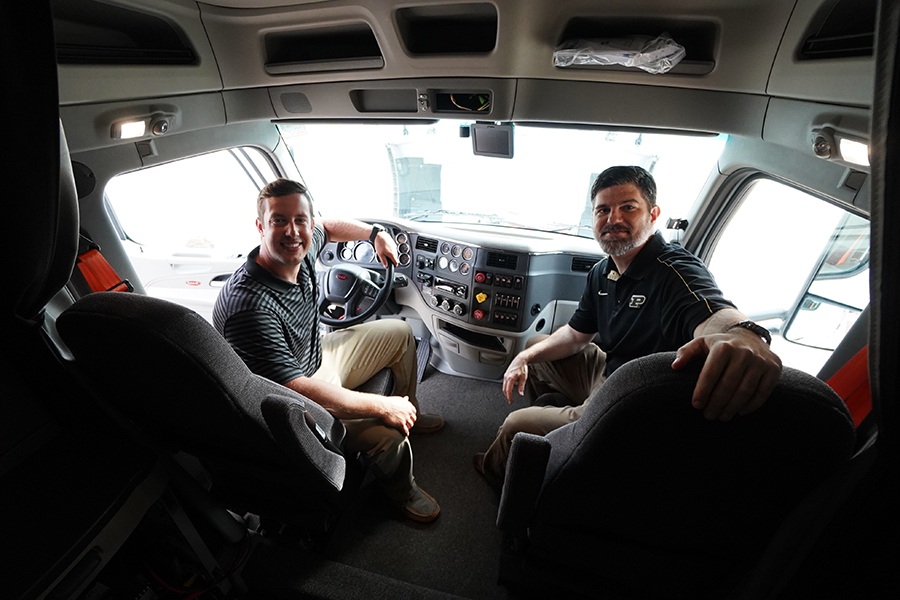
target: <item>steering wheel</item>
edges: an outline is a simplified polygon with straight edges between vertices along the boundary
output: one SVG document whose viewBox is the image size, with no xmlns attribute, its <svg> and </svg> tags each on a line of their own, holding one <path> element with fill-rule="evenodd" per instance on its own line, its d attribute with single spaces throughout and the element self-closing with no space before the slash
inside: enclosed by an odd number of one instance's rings
<svg viewBox="0 0 900 600">
<path fill-rule="evenodd" d="M 319 309 L 320 321 L 329 326 L 340 329 L 364 322 L 378 311 L 388 298 L 393 288 L 394 265 L 389 260 L 384 276 L 376 271 L 350 264 L 335 265 L 325 272 L 321 289 Z M 328 310 L 335 306 L 343 308 L 343 314 L 338 317 L 331 316 Z"/>
</svg>

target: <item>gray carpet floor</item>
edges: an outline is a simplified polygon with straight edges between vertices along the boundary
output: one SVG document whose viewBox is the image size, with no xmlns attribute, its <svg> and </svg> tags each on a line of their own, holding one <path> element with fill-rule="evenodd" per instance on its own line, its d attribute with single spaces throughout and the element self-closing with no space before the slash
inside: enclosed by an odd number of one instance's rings
<svg viewBox="0 0 900 600">
<path fill-rule="evenodd" d="M 507 591 L 496 583 L 501 534 L 495 525 L 499 496 L 472 467 L 472 455 L 486 449 L 506 415 L 522 403 L 509 407 L 501 393 L 500 384 L 447 375 L 429 367 L 418 389 L 421 411 L 440 413 L 446 420 L 446 427 L 436 434 L 411 436 L 417 484 L 436 498 L 443 511 L 434 524 L 422 525 L 401 517 L 373 485 L 365 485 L 358 499 L 337 525 L 325 553 L 328 560 L 379 576 L 474 600 L 508 599 Z"/>
</svg>

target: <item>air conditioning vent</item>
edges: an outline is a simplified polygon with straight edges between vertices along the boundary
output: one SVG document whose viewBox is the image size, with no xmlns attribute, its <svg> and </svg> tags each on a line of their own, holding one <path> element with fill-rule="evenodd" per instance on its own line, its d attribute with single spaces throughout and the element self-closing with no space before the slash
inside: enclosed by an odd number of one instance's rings
<svg viewBox="0 0 900 600">
<path fill-rule="evenodd" d="M 572 258 L 571 270 L 575 272 L 589 272 L 591 269 L 600 259 L 591 257 L 582 257 L 576 256 Z"/>
<path fill-rule="evenodd" d="M 487 258 L 487 266 L 493 268 L 499 268 L 512 270 L 516 270 L 518 256 L 516 255 L 497 252 L 489 252 Z"/>
<path fill-rule="evenodd" d="M 417 250 L 421 250 L 429 252 L 436 253 L 438 246 L 438 241 L 434 239 L 419 236 L 417 239 L 415 248 Z"/>
</svg>

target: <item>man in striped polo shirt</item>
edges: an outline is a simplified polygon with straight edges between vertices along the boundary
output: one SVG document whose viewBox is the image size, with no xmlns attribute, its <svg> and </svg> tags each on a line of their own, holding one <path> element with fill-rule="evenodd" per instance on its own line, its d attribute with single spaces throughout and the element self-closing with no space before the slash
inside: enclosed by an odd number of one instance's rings
<svg viewBox="0 0 900 600">
<path fill-rule="evenodd" d="M 757 410 L 771 394 L 781 373 L 781 361 L 769 348 L 771 337 L 765 329 L 752 322 L 725 299 L 704 263 L 680 246 L 666 243 L 653 226 L 661 211 L 656 204 L 656 185 L 651 175 L 641 167 L 621 166 L 609 168 L 596 177 L 591 190 L 594 235 L 608 257 L 598 262 L 589 274 L 579 307 L 568 323 L 550 335 L 529 340 L 529 346 L 515 357 L 504 375 L 503 392 L 511 405 L 515 391 L 540 404 L 511 412 L 487 451 L 474 456 L 474 465 L 494 486 L 502 485 L 511 440 L 518 431 L 542 435 L 578 419 L 606 377 L 627 361 L 657 352 L 678 351 L 672 368 L 679 369 L 695 358 L 705 362 L 691 402 L 708 419 L 726 420 Z M 603 350 L 592 343 L 598 333 Z"/>
<path fill-rule="evenodd" d="M 257 223 L 261 244 L 249 254 L 247 261 L 228 279 L 217 300 L 213 315 L 214 325 L 253 372 L 281 384 L 318 403 L 343 422 L 347 431 L 346 450 L 365 454 L 381 488 L 406 516 L 418 522 L 432 522 L 441 511 L 436 501 L 416 484 L 412 471 L 412 451 L 408 437 L 409 433 L 433 433 L 445 425 L 441 416 L 419 412 L 416 397 L 416 358 L 414 334 L 405 322 L 391 319 L 365 323 L 320 337 L 314 262 L 326 243 L 372 238 L 378 257 L 386 267 L 388 259 L 397 265 L 397 247 L 389 234 L 357 220 L 316 219 L 305 185 L 281 178 L 262 188 L 257 200 Z M 384 367 L 390 367 L 396 379 L 395 397 L 352 391 Z"/>
</svg>

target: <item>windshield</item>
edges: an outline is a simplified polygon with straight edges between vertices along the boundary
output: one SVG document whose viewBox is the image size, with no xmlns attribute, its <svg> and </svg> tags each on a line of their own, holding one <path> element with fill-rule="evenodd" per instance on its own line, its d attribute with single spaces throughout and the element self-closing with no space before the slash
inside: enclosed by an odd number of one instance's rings
<svg viewBox="0 0 900 600">
<path fill-rule="evenodd" d="M 473 155 L 471 138 L 461 136 L 461 121 L 442 121 L 426 124 L 283 124 L 279 127 L 319 212 L 326 216 L 351 216 L 361 218 L 397 217 L 418 221 L 454 223 L 475 223 L 542 230 L 591 237 L 589 188 L 595 176 L 610 165 L 640 165 L 656 177 L 661 214 L 668 218 L 685 217 L 706 181 L 724 145 L 727 136 L 687 136 L 516 125 L 514 129 L 514 155 L 512 159 Z"/>
</svg>

